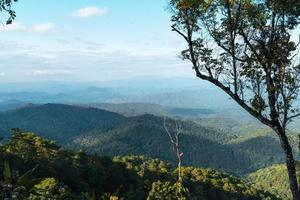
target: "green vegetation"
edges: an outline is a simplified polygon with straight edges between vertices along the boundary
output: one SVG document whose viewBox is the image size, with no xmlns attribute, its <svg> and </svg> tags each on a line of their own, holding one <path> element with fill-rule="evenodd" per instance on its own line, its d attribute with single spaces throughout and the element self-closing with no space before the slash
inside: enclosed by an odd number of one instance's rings
<svg viewBox="0 0 300 200">
<path fill-rule="evenodd" d="M 196 76 L 200 79 L 208 82 L 225 93 L 249 114 L 274 131 L 278 137 L 285 157 L 289 180 L 290 188 L 294 200 L 300 200 L 300 191 L 296 171 L 295 160 L 292 146 L 288 139 L 288 124 L 295 118 L 300 116 L 298 97 L 300 85 L 299 60 L 296 56 L 299 52 L 298 43 L 293 39 L 293 35 L 299 33 L 298 27 L 300 23 L 300 11 L 299 0 L 243 0 L 239 1 L 229 0 L 211 0 L 207 1 L 189 0 L 170 0 L 172 31 L 181 36 L 186 45 L 181 51 L 181 58 L 190 62 Z"/>
<path fill-rule="evenodd" d="M 65 148 L 79 150 L 83 150 L 90 153 L 96 153 L 101 156 L 136 155 L 144 155 L 161 159 L 176 165 L 176 161 L 173 155 L 172 148 L 163 126 L 164 118 L 151 115 L 145 115 L 133 117 L 125 117 L 119 114 L 93 108 L 56 104 L 48 104 L 37 106 L 29 106 L 0 114 L 0 132 L 4 133 L 7 137 L 11 128 L 17 127 L 25 131 L 36 132 L 41 136 L 56 141 Z M 210 167 L 239 175 L 249 173 L 270 165 L 283 162 L 282 152 L 278 144 L 278 140 L 262 131 L 258 130 L 257 134 L 253 134 L 248 130 L 230 133 L 233 128 L 226 131 L 221 129 L 210 126 L 203 126 L 204 122 L 199 123 L 188 120 L 178 120 L 182 124 L 183 132 L 180 139 L 181 146 L 184 153 L 184 165 L 188 166 L 203 167 Z"/>
<path fill-rule="evenodd" d="M 107 193 L 122 193 L 122 195 L 127 196 L 137 188 L 138 180 L 134 174 L 127 170 L 124 166 L 114 162 L 109 158 L 93 156 L 89 156 L 82 152 L 71 152 L 62 150 L 54 143 L 36 136 L 30 133 L 21 133 L 16 129 L 11 139 L 1 147 L 1 154 L 0 166 L 3 172 L 3 181 L 1 185 L 3 191 L 2 196 L 11 199 L 16 195 L 20 199 L 37 199 L 41 196 L 46 199 L 88 199 L 95 194 L 97 196 L 101 196 Z"/>
<path fill-rule="evenodd" d="M 124 198 L 129 200 L 156 199 L 177 199 L 178 194 L 177 190 L 176 175 L 176 170 L 169 165 L 157 159 L 152 159 L 140 156 L 115 157 L 113 160 L 107 157 L 101 157 L 94 155 L 88 155 L 83 152 L 73 152 L 63 150 L 52 141 L 45 140 L 31 133 L 24 133 L 17 129 L 15 129 L 10 140 L 1 145 L 0 170 L 2 174 L 0 177 L 0 199 L 7 199 L 34 200 L 43 199 L 47 200 L 78 199 L 94 200 L 115 199 L 120 199 Z M 277 199 L 269 193 L 257 190 L 237 178 L 209 169 L 183 167 L 184 198 L 189 199 L 229 200 L 238 199 L 244 200 Z"/>
<path fill-rule="evenodd" d="M 272 137 L 266 136 L 252 138 L 238 143 L 226 144 L 227 141 L 231 141 L 231 139 L 219 132 L 205 128 L 194 123 L 188 122 L 183 122 L 183 132 L 180 140 L 181 148 L 184 153 L 184 165 L 193 166 L 210 167 L 236 174 L 243 174 L 255 171 L 260 168 L 268 166 L 274 163 L 278 163 L 283 161 L 281 149 L 278 146 L 278 141 Z M 101 155 L 115 156 L 118 155 L 144 155 L 158 158 L 176 164 L 169 139 L 164 130 L 162 118 L 149 115 L 144 115 L 138 117 L 130 118 L 125 121 L 111 130 L 104 133 L 97 131 L 78 137 L 74 141 L 67 146 L 70 148 L 81 149 Z"/>
<path fill-rule="evenodd" d="M 289 188 L 287 172 L 286 166 L 282 164 L 277 164 L 257 171 L 248 175 L 247 178 L 250 182 L 251 183 L 253 183 L 253 186 L 261 190 L 267 191 L 270 192 L 275 195 L 279 198 L 283 199 L 288 200 L 292 199 L 292 195 Z M 297 167 L 297 171 L 300 172 L 300 166 L 298 162 L 296 166 Z"/>
<path fill-rule="evenodd" d="M 106 131 L 114 126 L 124 119 L 126 119 L 122 115 L 94 108 L 87 108 L 57 104 L 46 104 L 42 106 L 33 105 L 18 109 L 14 111 L 10 111 L 0 114 L 0 131 L 6 135 L 9 135 L 9 130 L 16 127 L 24 130 L 41 133 L 45 137 L 64 143 L 74 137 L 85 133 L 94 129 Z"/>
</svg>

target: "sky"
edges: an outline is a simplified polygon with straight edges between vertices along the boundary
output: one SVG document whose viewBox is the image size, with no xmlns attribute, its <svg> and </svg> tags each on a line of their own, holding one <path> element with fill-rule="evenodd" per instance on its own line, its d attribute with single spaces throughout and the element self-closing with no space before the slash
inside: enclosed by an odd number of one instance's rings
<svg viewBox="0 0 300 200">
<path fill-rule="evenodd" d="M 0 58 L 0 82 L 23 82 L 46 81 L 100 81 L 124 79 L 147 76 L 178 77 L 193 77 L 193 72 L 190 65 L 179 58 L 180 51 L 184 48 L 185 44 L 177 34 L 171 31 L 170 14 L 168 10 L 168 0 L 162 0 L 61 0 L 20 0 L 12 6 L 17 14 L 16 20 L 10 26 L 0 25 L 0 43 L 1 47 Z M 4 25 L 6 15 L 2 14 L 0 19 Z"/>
</svg>

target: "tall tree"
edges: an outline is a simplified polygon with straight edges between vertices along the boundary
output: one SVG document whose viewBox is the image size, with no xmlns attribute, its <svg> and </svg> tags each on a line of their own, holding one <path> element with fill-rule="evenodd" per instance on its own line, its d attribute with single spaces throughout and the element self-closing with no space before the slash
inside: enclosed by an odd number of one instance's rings
<svg viewBox="0 0 300 200">
<path fill-rule="evenodd" d="M 179 138 L 182 132 L 182 128 L 181 124 L 177 121 L 174 121 L 174 125 L 176 126 L 171 129 L 168 127 L 167 120 L 168 119 L 164 118 L 164 128 L 168 136 L 173 147 L 173 150 L 177 158 L 178 164 L 178 169 L 177 167 L 178 173 L 178 181 L 177 179 L 178 187 L 178 192 L 180 197 L 179 200 L 181 200 L 185 199 L 183 193 L 183 185 L 182 170 L 182 166 L 183 152 L 181 151 Z"/>
<path fill-rule="evenodd" d="M 0 0 L 0 12 L 4 12 L 8 13 L 8 16 L 9 14 L 7 21 L 6 19 L 6 24 L 11 24 L 14 19 L 15 19 L 16 15 L 15 11 L 13 11 L 11 7 L 13 2 L 17 2 L 19 0 Z"/>
<path fill-rule="evenodd" d="M 213 84 L 222 90 L 245 110 L 262 123 L 273 129 L 280 139 L 280 143 L 285 155 L 290 187 L 294 200 L 300 200 L 299 184 L 297 180 L 293 151 L 287 136 L 287 124 L 300 115 L 300 111 L 297 107 L 296 101 L 299 93 L 300 81 L 300 68 L 298 50 L 298 42 L 294 36 L 299 33 L 298 26 L 300 22 L 300 0 L 170 0 L 172 14 L 173 30 L 183 37 L 188 47 L 182 51 L 182 58 L 191 62 L 197 77 Z"/>
</svg>

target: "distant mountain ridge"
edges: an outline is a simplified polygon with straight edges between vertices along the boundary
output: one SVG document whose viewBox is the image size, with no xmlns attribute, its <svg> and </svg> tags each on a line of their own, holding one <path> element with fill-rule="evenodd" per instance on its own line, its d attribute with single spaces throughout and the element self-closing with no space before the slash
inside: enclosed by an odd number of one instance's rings
<svg viewBox="0 0 300 200">
<path fill-rule="evenodd" d="M 130 87 L 126 85 L 119 87 L 98 86 L 84 87 L 86 88 L 80 87 L 76 90 L 65 90 L 53 92 L 47 90 L 31 91 L 12 91 L 0 92 L 0 102 L 14 100 L 38 104 L 51 103 L 133 103 L 138 102 L 142 103 L 159 104 L 165 106 L 189 108 L 203 108 L 207 109 L 218 108 L 239 108 L 224 94 L 219 92 L 218 90 L 209 88 L 185 87 L 172 87 L 170 88 L 166 87 L 162 88 L 156 87 Z"/>
<path fill-rule="evenodd" d="M 145 155 L 162 159 L 174 163 L 176 162 L 169 139 L 163 127 L 164 118 L 148 114 L 134 117 L 125 117 L 119 114 L 95 108 L 57 104 L 47 104 L 43 105 L 35 105 L 5 112 L 0 114 L 0 132 L 8 135 L 11 128 L 19 128 L 25 131 L 29 131 L 34 132 L 44 137 L 55 140 L 66 147 L 74 149 L 82 149 L 92 153 L 111 156 L 122 155 Z M 267 136 L 256 137 L 231 143 L 233 135 L 228 134 L 211 128 L 205 127 L 189 120 L 180 120 L 184 131 L 181 136 L 181 146 L 184 153 L 184 165 L 209 167 L 237 174 L 245 174 L 270 165 L 275 163 L 279 163 L 283 161 L 282 153 L 277 140 L 271 137 Z"/>
<path fill-rule="evenodd" d="M 62 143 L 67 141 L 73 137 L 83 134 L 94 129 L 101 130 L 109 130 L 126 118 L 119 114 L 94 108 L 85 108 L 77 106 L 64 105 L 60 104 L 46 104 L 44 105 L 34 105 L 14 110 L 11 110 L 0 114 L 1 121 L 0 124 L 0 131 L 7 134 L 11 128 L 19 128 L 28 131 L 37 132 L 43 136 L 49 138 L 54 139 Z"/>
<path fill-rule="evenodd" d="M 6 101 L 0 102 L 0 113 L 1 111 L 4 112 L 10 110 L 12 110 L 27 106 L 30 104 L 22 101 L 16 100 L 8 100 Z"/>
</svg>

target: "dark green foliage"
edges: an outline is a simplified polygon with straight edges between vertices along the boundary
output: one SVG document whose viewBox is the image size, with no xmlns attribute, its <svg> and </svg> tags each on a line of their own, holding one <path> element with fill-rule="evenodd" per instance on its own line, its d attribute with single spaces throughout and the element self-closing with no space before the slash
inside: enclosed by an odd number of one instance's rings
<svg viewBox="0 0 300 200">
<path fill-rule="evenodd" d="M 125 118 L 121 115 L 98 109 L 74 106 L 54 104 L 47 104 L 40 106 L 30 106 L 7 112 L 0 114 L 0 132 L 8 134 L 8 130 L 14 127 L 18 127 L 26 131 L 37 132 L 42 136 L 58 142 L 66 147 L 78 150 L 82 149 L 90 153 L 96 153 L 103 156 L 132 155 L 145 155 L 161 159 L 170 162 L 175 165 L 177 161 L 174 158 L 169 139 L 166 134 L 163 125 L 164 118 L 151 115 L 145 115 Z M 222 125 L 217 124 L 217 120 L 211 120 L 209 126 L 203 126 L 209 122 L 203 119 L 199 124 L 188 120 L 181 121 L 183 132 L 181 140 L 184 157 L 184 165 L 194 166 L 209 167 L 237 174 L 249 173 L 272 164 L 283 162 L 282 153 L 277 141 L 268 130 L 263 129 L 254 133 L 253 127 L 241 127 L 237 124 L 232 124 L 233 129 L 226 124 L 227 129 L 221 129 Z"/>
<path fill-rule="evenodd" d="M 0 169 L 3 173 L 0 177 L 0 199 L 33 200 L 43 199 L 48 200 L 65 200 L 69 199 L 76 200 L 84 200 L 125 199 L 132 200 L 157 199 L 177 199 L 176 172 L 172 167 L 157 159 L 153 159 L 142 157 L 117 157 L 113 159 L 92 155 L 88 155 L 82 152 L 73 152 L 61 150 L 57 145 L 50 141 L 41 138 L 30 133 L 23 133 L 18 130 L 15 130 L 12 137 L 8 142 L 1 146 L 0 157 Z M 262 192 L 244 183 L 238 179 L 209 169 L 191 168 L 183 168 L 184 180 L 184 194 L 186 199 L 203 199 L 208 198 L 212 200 L 234 199 L 237 198 L 243 200 L 277 199 L 267 193 Z M 166 198 L 161 197 L 165 195 Z"/>
<path fill-rule="evenodd" d="M 247 139 L 239 142 L 227 144 L 223 141 L 227 141 L 231 140 L 219 132 L 211 130 L 190 122 L 183 122 L 183 133 L 181 137 L 181 147 L 184 154 L 184 165 L 200 166 L 205 167 L 210 167 L 223 170 L 237 174 L 242 174 L 251 172 L 274 163 L 283 162 L 282 152 L 277 140 L 269 136 L 256 137 Z M 163 127 L 163 118 L 157 117 L 150 115 L 145 115 L 137 117 L 130 118 L 119 125 L 112 130 L 105 133 L 99 132 L 94 132 L 87 136 L 78 137 L 69 147 L 74 148 L 84 149 L 90 152 L 95 152 L 101 155 L 107 155 L 111 156 L 122 155 L 145 155 L 171 162 L 175 165 L 176 161 L 173 155 L 173 151 L 168 137 Z"/>
<path fill-rule="evenodd" d="M 14 19 L 15 19 L 16 15 L 15 10 L 14 12 L 11 8 L 13 2 L 17 2 L 19 0 L 0 0 L 0 12 L 4 12 L 3 11 L 8 13 L 9 17 L 6 22 L 6 24 L 11 24 Z"/>
<path fill-rule="evenodd" d="M 2 147 L 0 165 L 6 174 L 7 168 L 6 163 L 9 162 L 10 170 L 12 174 L 11 183 L 17 185 L 22 182 L 28 183 L 29 180 L 42 179 L 35 184 L 31 184 L 31 187 L 25 187 L 26 191 L 34 187 L 40 193 L 28 193 L 28 195 L 41 195 L 45 189 L 50 189 L 55 193 L 57 187 L 65 191 L 72 190 L 72 196 L 78 196 L 89 195 L 92 191 L 96 191 L 96 195 L 100 196 L 105 193 L 120 193 L 125 196 L 129 196 L 135 192 L 135 188 L 139 189 L 137 175 L 127 170 L 125 166 L 112 161 L 110 158 L 94 156 L 89 156 L 82 152 L 77 153 L 60 150 L 58 146 L 51 141 L 45 140 L 30 133 L 15 132 L 10 140 Z M 25 176 L 19 176 L 19 174 L 25 174 Z M 59 183 L 63 183 L 62 187 Z"/>
<path fill-rule="evenodd" d="M 178 184 L 176 183 L 174 184 L 170 182 L 164 182 L 158 181 L 153 183 L 152 184 L 152 188 L 149 193 L 147 199 L 148 200 L 171 200 L 175 199 L 182 200 L 186 200 L 189 196 L 188 190 L 186 188 L 182 188 L 184 189 L 184 195 L 180 195 L 178 189 Z"/>
<path fill-rule="evenodd" d="M 18 109 L 14 111 L 7 112 L 0 114 L 1 124 L 3 123 L 3 126 L 0 125 L 2 132 L 8 134 L 8 130 L 12 128 L 17 127 L 23 130 L 41 133 L 44 137 L 50 138 L 63 143 L 75 136 L 83 134 L 94 129 L 106 131 L 113 127 L 125 118 L 121 115 L 103 110 L 92 108 L 87 108 L 57 104 L 46 104 L 41 106 L 30 106 Z"/>
<path fill-rule="evenodd" d="M 232 176 L 209 169 L 188 167 L 184 167 L 183 170 L 184 191 L 186 199 L 196 199 L 207 200 L 222 199 L 229 200 L 260 199 L 278 199 L 271 195 L 268 195 L 252 188 L 239 179 Z M 128 169 L 134 170 L 142 179 L 149 191 L 148 195 L 148 199 L 164 199 L 163 196 L 167 199 L 178 199 L 178 194 L 176 182 L 177 171 L 172 169 L 172 168 L 161 161 L 157 159 L 152 159 L 139 156 L 129 156 L 125 157 L 117 157 L 113 160 L 120 162 L 125 163 Z"/>
</svg>

